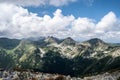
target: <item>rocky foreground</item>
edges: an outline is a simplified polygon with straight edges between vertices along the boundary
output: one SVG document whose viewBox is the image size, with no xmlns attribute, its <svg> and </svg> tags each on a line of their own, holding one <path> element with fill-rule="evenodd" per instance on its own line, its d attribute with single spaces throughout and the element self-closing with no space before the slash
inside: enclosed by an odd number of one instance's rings
<svg viewBox="0 0 120 80">
<path fill-rule="evenodd" d="M 0 71 L 0 80 L 120 80 L 120 71 L 110 72 L 103 73 L 98 75 L 91 76 L 82 78 L 78 77 L 72 77 L 68 75 L 68 76 L 61 75 L 57 74 L 53 74 L 43 73 L 38 72 L 24 71 L 9 71 L 3 70 L 5 71 Z"/>
</svg>

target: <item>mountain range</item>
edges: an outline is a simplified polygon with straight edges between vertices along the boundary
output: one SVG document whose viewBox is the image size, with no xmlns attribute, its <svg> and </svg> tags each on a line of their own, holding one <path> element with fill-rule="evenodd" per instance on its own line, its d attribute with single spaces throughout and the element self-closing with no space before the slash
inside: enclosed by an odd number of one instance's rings
<svg viewBox="0 0 120 80">
<path fill-rule="evenodd" d="M 31 39 L 33 38 L 27 39 L 14 39 L 4 38 L 0 38 L 0 68 L 9 69 L 31 69 L 35 71 L 39 71 L 49 73 L 57 73 L 66 75 L 77 76 L 89 74 L 94 74 L 103 72 L 108 71 L 114 69 L 119 69 L 120 67 L 120 45 L 118 44 L 114 44 L 105 42 L 97 38 L 92 39 L 82 42 L 78 42 L 74 40 L 70 37 L 64 39 L 60 39 L 50 36 L 45 38 L 44 37 L 37 39 Z"/>
</svg>

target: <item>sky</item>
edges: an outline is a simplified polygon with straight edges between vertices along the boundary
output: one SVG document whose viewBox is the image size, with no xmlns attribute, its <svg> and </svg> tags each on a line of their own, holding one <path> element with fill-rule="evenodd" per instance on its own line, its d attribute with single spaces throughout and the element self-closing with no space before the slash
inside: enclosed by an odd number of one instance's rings
<svg viewBox="0 0 120 80">
<path fill-rule="evenodd" d="M 99 38 L 105 41 L 109 42 L 120 43 L 120 5 L 119 7 L 120 0 L 0 0 L 0 37 L 15 38 L 19 39 L 24 38 L 28 38 L 32 37 L 36 38 L 41 36 L 48 37 L 46 36 L 51 36 L 59 38 L 73 37 L 72 38 L 78 41 L 82 41 L 87 40 L 93 38 Z"/>
</svg>

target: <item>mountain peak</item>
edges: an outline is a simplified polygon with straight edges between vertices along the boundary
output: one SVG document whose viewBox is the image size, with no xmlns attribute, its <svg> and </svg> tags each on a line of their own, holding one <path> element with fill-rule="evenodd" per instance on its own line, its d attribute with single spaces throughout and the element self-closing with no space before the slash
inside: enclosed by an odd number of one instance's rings
<svg viewBox="0 0 120 80">
<path fill-rule="evenodd" d="M 104 41 L 98 38 L 94 38 L 89 40 L 88 40 L 83 43 L 87 44 L 86 43 L 93 46 L 99 45 L 103 45 L 106 44 Z"/>
<path fill-rule="evenodd" d="M 64 39 L 63 40 L 61 44 L 63 44 L 72 45 L 73 43 L 73 45 L 77 42 L 70 37 L 68 37 Z"/>
<path fill-rule="evenodd" d="M 52 36 L 47 36 L 49 37 L 45 38 L 45 42 L 50 43 L 58 43 L 59 41 L 59 39 Z"/>
<path fill-rule="evenodd" d="M 94 38 L 87 41 L 88 42 L 92 44 L 100 42 L 100 43 L 104 43 L 105 42 L 98 38 Z"/>
<path fill-rule="evenodd" d="M 69 40 L 74 41 L 71 37 L 68 37 L 65 39 Z"/>
</svg>

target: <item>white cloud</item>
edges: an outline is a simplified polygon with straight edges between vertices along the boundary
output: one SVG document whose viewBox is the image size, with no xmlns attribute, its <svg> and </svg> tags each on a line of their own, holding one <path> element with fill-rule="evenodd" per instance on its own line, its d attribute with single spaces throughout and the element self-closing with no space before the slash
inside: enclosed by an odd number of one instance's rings
<svg viewBox="0 0 120 80">
<path fill-rule="evenodd" d="M 34 6 L 45 5 L 46 0 L 0 0 L 0 3 L 6 3 L 10 4 L 8 3 L 12 4 L 24 6 Z"/>
<path fill-rule="evenodd" d="M 67 5 L 69 3 L 77 1 L 75 0 L 0 0 L 0 3 L 8 3 L 22 6 L 37 6 L 50 5 L 58 7 L 59 6 Z"/>
<path fill-rule="evenodd" d="M 86 5 L 88 6 L 92 6 L 95 0 L 79 0 L 82 2 Z"/>
<path fill-rule="evenodd" d="M 64 38 L 69 36 L 74 38 L 75 39 L 79 39 L 81 38 L 82 40 L 94 37 L 102 38 L 106 40 L 108 40 L 112 38 L 116 39 L 120 38 L 119 33 L 120 35 L 120 21 L 116 16 L 114 12 L 110 12 L 103 17 L 97 24 L 95 21 L 95 20 L 87 18 L 82 18 L 80 17 L 76 18 L 72 15 L 69 15 L 65 16 L 62 14 L 62 10 L 58 9 L 53 13 L 53 17 L 52 17 L 48 15 L 44 15 L 43 17 L 37 16 L 37 14 L 29 12 L 28 10 L 22 7 L 11 4 L 1 3 L 0 6 L 0 36 L 2 37 L 19 38 L 37 37 L 42 36 L 53 36 L 57 37 Z"/>
<path fill-rule="evenodd" d="M 93 31 L 95 26 L 94 21 L 94 20 L 86 18 L 79 18 L 75 20 L 74 21 L 72 24 L 72 30 L 76 33 L 81 33 L 85 34 L 92 33 L 91 31 Z"/>
<path fill-rule="evenodd" d="M 28 10 L 23 8 L 19 6 L 17 6 L 10 4 L 1 4 L 0 7 L 0 11 L 1 9 L 2 13 L 0 13 L 0 32 L 1 34 L 6 33 L 3 35 L 1 35 L 7 37 L 20 38 L 31 37 L 46 36 L 51 35 L 55 35 L 59 34 L 58 35 L 62 32 L 66 33 L 70 24 L 74 19 L 74 16 L 70 15 L 71 16 L 66 16 L 62 15 L 61 10 L 59 9 L 55 11 L 57 12 L 54 12 L 54 17 L 51 18 L 49 15 L 45 15 L 44 17 L 38 17 L 37 14 L 32 13 L 28 12 Z M 3 7 L 6 9 L 5 11 L 3 8 Z"/>
<path fill-rule="evenodd" d="M 115 12 L 109 12 L 108 14 L 104 16 L 101 20 L 96 26 L 96 32 L 101 33 L 107 32 L 111 30 L 116 29 L 115 25 L 116 27 L 117 25 L 116 26 L 117 22 L 117 19 L 115 14 L 113 13 Z M 117 26 L 117 28 L 118 28 L 118 27 Z"/>
<path fill-rule="evenodd" d="M 49 3 L 50 5 L 59 6 L 67 5 L 68 3 L 78 1 L 76 0 L 50 0 Z"/>
</svg>

